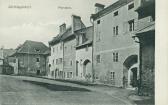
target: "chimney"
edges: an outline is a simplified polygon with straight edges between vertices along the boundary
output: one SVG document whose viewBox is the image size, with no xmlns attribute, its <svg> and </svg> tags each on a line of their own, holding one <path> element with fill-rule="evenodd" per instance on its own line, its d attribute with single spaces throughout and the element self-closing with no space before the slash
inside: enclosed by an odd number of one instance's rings
<svg viewBox="0 0 168 105">
<path fill-rule="evenodd" d="M 95 13 L 97 13 L 104 9 L 105 5 L 97 3 L 95 5 L 96 9 L 95 7 Z"/>
<path fill-rule="evenodd" d="M 80 16 L 72 15 L 72 32 L 73 32 L 80 29 L 85 27 L 85 26 L 82 21 Z"/>
<path fill-rule="evenodd" d="M 64 22 L 63 24 L 59 26 L 60 32 L 60 34 L 64 33 L 66 30 L 66 24 Z"/>
</svg>

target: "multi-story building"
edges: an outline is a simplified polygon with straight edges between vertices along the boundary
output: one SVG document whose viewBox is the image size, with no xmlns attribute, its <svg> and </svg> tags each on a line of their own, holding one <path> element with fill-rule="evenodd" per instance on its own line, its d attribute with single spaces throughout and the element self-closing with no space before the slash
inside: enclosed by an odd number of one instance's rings
<svg viewBox="0 0 168 105">
<path fill-rule="evenodd" d="M 10 57 L 11 55 L 15 53 L 15 50 L 13 49 L 7 49 L 1 48 L 0 51 L 0 73 L 5 74 L 17 74 L 18 72 L 18 62 L 16 58 Z"/>
<path fill-rule="evenodd" d="M 137 26 L 138 14 L 139 13 L 135 12 L 135 8 L 134 8 L 136 4 L 133 0 L 118 0 L 118 1 L 109 6 L 105 8 L 104 9 L 104 5 L 96 3 L 95 5 L 96 9 L 96 13 L 91 15 L 91 17 L 93 21 L 94 29 L 93 50 L 93 69 L 95 73 L 94 77 L 97 82 L 101 82 L 106 84 L 110 84 L 117 87 L 133 87 L 137 86 L 137 82 L 139 75 L 139 44 L 134 41 L 132 37 L 134 34 L 134 30 L 136 30 Z"/>
<path fill-rule="evenodd" d="M 89 26 L 91 27 L 88 27 L 75 31 L 76 37 L 76 42 L 77 40 L 76 45 L 76 79 L 91 82 L 93 81 L 93 76 L 94 72 L 93 74 L 92 55 L 92 44 L 93 30 L 93 26 Z"/>
<path fill-rule="evenodd" d="M 68 79 L 75 79 L 76 77 L 76 40 L 75 31 L 85 27 L 81 19 L 81 17 L 74 15 L 72 15 L 72 23 L 70 27 L 66 28 L 66 25 L 64 24 L 60 26 L 60 34 L 58 35 L 51 41 L 49 43 L 51 47 L 51 53 L 50 60 L 51 68 L 50 66 L 51 73 L 51 77 L 57 77 L 61 76 L 61 78 Z"/>
<path fill-rule="evenodd" d="M 19 63 L 18 66 L 18 74 L 21 75 L 46 75 L 47 67 L 48 66 L 46 60 L 46 59 L 48 55 L 47 50 L 49 50 L 47 46 L 41 42 L 30 41 L 29 40 L 25 41 L 22 45 L 17 48 L 15 53 L 11 56 L 17 58 Z"/>
<path fill-rule="evenodd" d="M 141 1 L 140 4 L 136 10 L 138 13 L 139 14 L 138 19 L 138 30 L 136 31 L 135 40 L 139 42 L 137 43 L 140 43 L 140 82 L 139 93 L 145 95 L 154 95 L 154 83 L 155 85 L 154 78 L 155 70 L 154 66 L 155 62 L 155 0 L 138 0 Z"/>
<path fill-rule="evenodd" d="M 63 56 L 64 61 L 62 62 L 64 62 L 64 66 L 65 78 L 68 79 L 75 79 L 76 77 L 76 72 L 77 74 L 76 69 L 76 40 L 75 31 L 81 29 L 81 28 L 85 28 L 85 26 L 82 21 L 81 18 L 81 17 L 74 15 L 72 15 L 72 23 L 71 25 L 66 31 L 63 35 L 62 38 L 64 44 L 64 48 L 62 49 L 64 49 L 63 54 L 64 58 Z"/>
<path fill-rule="evenodd" d="M 61 40 L 62 35 L 66 30 L 66 24 L 62 24 L 59 28 L 60 28 L 60 31 L 58 35 L 54 38 L 49 43 L 51 50 L 51 54 L 49 58 L 50 66 L 50 70 L 49 77 L 52 78 L 65 78 L 65 73 L 63 71 L 63 42 Z"/>
</svg>

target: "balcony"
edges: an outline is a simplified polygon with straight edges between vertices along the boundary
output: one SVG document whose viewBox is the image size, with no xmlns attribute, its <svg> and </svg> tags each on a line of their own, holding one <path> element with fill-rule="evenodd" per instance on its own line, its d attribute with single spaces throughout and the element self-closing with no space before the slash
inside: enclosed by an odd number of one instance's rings
<svg viewBox="0 0 168 105">
<path fill-rule="evenodd" d="M 154 22 L 154 21 L 152 17 L 153 16 L 148 16 L 144 18 L 138 20 L 137 29 L 139 30 L 144 28 L 150 25 L 152 25 L 150 24 Z"/>
</svg>

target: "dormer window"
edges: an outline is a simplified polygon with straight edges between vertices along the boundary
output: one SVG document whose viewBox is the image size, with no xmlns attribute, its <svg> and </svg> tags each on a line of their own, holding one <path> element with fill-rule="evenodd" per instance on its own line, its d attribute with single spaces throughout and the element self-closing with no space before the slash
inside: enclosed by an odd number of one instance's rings
<svg viewBox="0 0 168 105">
<path fill-rule="evenodd" d="M 35 49 L 36 52 L 40 52 L 40 50 L 39 49 Z"/>
<path fill-rule="evenodd" d="M 118 11 L 116 11 L 115 13 L 114 11 L 114 16 L 117 16 L 118 15 Z"/>
</svg>

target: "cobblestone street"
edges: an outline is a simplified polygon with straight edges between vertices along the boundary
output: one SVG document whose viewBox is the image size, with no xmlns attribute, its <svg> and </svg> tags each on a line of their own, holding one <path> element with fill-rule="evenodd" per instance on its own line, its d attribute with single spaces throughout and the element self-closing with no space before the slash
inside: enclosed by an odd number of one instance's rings
<svg viewBox="0 0 168 105">
<path fill-rule="evenodd" d="M 123 105 L 134 104 L 126 98 L 128 97 L 123 95 L 127 95 L 128 91 L 126 93 L 126 90 L 122 89 L 112 88 L 105 86 L 83 86 L 71 83 L 58 82 L 58 81 L 44 79 L 40 78 L 28 77 L 18 76 L 20 77 L 12 76 L 5 76 L 1 75 L 0 78 L 0 101 L 1 105 Z"/>
</svg>

